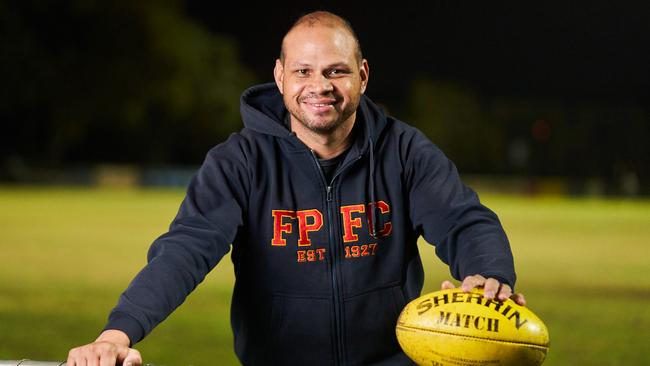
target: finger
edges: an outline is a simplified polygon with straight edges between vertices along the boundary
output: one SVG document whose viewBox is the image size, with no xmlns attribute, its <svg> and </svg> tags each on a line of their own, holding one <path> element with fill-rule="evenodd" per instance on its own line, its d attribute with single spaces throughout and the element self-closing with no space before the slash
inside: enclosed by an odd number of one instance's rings
<svg viewBox="0 0 650 366">
<path fill-rule="evenodd" d="M 131 349 L 125 346 L 118 346 L 116 349 L 116 360 L 117 364 L 119 364 L 126 365 L 126 361 L 128 357 L 129 353 Z"/>
<path fill-rule="evenodd" d="M 89 356 L 90 356 L 88 366 L 114 366 L 116 361 L 116 355 L 118 351 L 116 345 L 108 342 L 94 342 L 93 345 L 92 351 Z"/>
<path fill-rule="evenodd" d="M 70 350 L 68 354 L 68 357 L 66 361 L 66 366 L 80 366 L 81 364 L 78 360 L 84 357 L 80 354 L 80 350 L 79 347 Z"/>
<path fill-rule="evenodd" d="M 493 278 L 488 278 L 484 283 L 484 298 L 489 299 L 494 299 L 498 291 L 499 291 L 500 283 L 499 281 Z"/>
<path fill-rule="evenodd" d="M 117 358 L 115 353 L 113 353 L 103 354 L 100 360 L 99 366 L 115 366 L 117 362 Z"/>
<path fill-rule="evenodd" d="M 478 275 L 469 276 L 465 277 L 465 278 L 462 283 L 461 287 L 464 292 L 468 292 L 477 287 L 483 286 L 485 282 L 485 278 L 483 276 L 476 274 Z"/>
<path fill-rule="evenodd" d="M 517 293 L 513 295 L 512 294 L 511 299 L 521 306 L 525 306 L 526 305 L 526 301 L 524 295 L 519 293 Z"/>
<path fill-rule="evenodd" d="M 139 351 L 135 349 L 129 349 L 129 350 L 128 354 L 123 363 L 124 366 L 141 366 L 142 364 L 142 359 L 141 355 Z"/>
<path fill-rule="evenodd" d="M 441 286 L 441 290 L 452 289 L 456 288 L 455 287 L 455 285 L 451 282 L 447 280 L 446 280 L 442 282 Z"/>
<path fill-rule="evenodd" d="M 511 297 L 512 295 L 512 290 L 510 286 L 506 284 L 501 284 L 501 286 L 498 291 L 497 295 L 497 299 L 500 301 L 504 301 Z"/>
</svg>

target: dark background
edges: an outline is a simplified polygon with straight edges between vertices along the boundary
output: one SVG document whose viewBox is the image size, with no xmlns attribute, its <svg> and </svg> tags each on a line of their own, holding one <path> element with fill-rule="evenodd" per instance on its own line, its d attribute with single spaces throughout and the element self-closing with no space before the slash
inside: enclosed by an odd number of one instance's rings
<svg viewBox="0 0 650 366">
<path fill-rule="evenodd" d="M 650 90 L 650 7 L 644 2 L 593 1 L 576 3 L 550 2 L 532 5 L 515 2 L 401 2 L 378 6 L 353 2 L 292 2 L 228 3 L 212 1 L 167 1 L 137 2 L 72 0 L 55 2 L 35 1 L 10 1 L 0 5 L 3 38 L 0 71 L 5 88 L 0 96 L 0 117 L 3 122 L 0 179 L 7 181 L 46 180 L 39 172 L 84 167 L 106 163 L 129 164 L 140 167 L 198 165 L 209 148 L 242 127 L 238 115 L 238 99 L 242 89 L 255 83 L 272 81 L 272 69 L 283 34 L 297 17 L 311 10 L 326 9 L 348 18 L 357 32 L 371 71 L 368 95 L 391 114 L 420 128 L 454 160 L 462 172 L 527 177 L 560 177 L 577 182 L 597 182 L 604 194 L 646 194 L 650 183 L 650 112 L 649 108 Z"/>
<path fill-rule="evenodd" d="M 225 10 L 219 2 L 186 2 L 187 14 L 211 31 L 231 36 L 239 41 L 242 60 L 262 78 L 270 79 L 273 65 L 284 32 L 295 19 L 309 10 L 326 9 L 346 17 L 352 24 L 360 39 L 364 54 L 371 62 L 373 94 L 383 99 L 402 104 L 410 79 L 418 75 L 434 78 L 452 79 L 471 84 L 487 95 L 509 95 L 556 98 L 585 98 L 625 100 L 643 103 L 650 95 L 650 52 L 650 7 L 644 2 L 616 2 L 599 0 L 586 2 L 545 2 L 538 4 L 515 2 L 448 1 L 444 2 L 401 2 L 388 5 L 373 6 L 341 1 L 262 3 Z"/>
</svg>

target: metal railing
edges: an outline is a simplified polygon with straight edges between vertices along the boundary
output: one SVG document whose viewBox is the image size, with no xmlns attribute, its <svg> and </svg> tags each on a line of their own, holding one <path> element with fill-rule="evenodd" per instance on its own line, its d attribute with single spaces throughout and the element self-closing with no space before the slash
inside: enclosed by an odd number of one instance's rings
<svg viewBox="0 0 650 366">
<path fill-rule="evenodd" d="M 66 362 L 56 361 L 37 361 L 24 359 L 22 360 L 0 360 L 0 366 L 66 366 Z M 157 365 L 147 363 L 145 366 L 155 366 Z"/>
<path fill-rule="evenodd" d="M 22 360 L 0 360 L 0 366 L 65 366 L 67 362 L 62 362 L 58 361 L 54 362 L 48 361 L 37 361 L 24 359 Z"/>
</svg>

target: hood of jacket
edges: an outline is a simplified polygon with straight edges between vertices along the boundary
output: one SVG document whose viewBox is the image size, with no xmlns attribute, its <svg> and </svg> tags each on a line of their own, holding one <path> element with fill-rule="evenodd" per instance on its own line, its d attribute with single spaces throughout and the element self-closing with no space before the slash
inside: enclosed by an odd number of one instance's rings
<svg viewBox="0 0 650 366">
<path fill-rule="evenodd" d="M 284 121 L 288 112 L 285 106 L 282 95 L 279 91 L 275 83 L 267 83 L 248 88 L 241 96 L 240 110 L 243 121 L 245 127 L 259 133 L 285 138 L 291 138 L 292 132 L 285 127 Z M 355 142 L 361 154 L 367 152 L 368 147 L 376 145 L 377 140 L 387 124 L 387 118 L 381 109 L 366 96 L 362 94 L 357 111 L 357 121 L 362 121 Z"/>
</svg>

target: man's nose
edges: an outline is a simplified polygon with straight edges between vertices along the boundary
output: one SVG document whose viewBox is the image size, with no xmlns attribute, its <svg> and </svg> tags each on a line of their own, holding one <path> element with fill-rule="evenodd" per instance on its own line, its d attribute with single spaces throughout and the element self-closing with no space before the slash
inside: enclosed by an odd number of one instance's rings
<svg viewBox="0 0 650 366">
<path fill-rule="evenodd" d="M 334 88 L 332 83 L 330 79 L 325 76 L 327 75 L 317 74 L 312 78 L 311 83 L 311 88 L 313 92 L 320 94 L 331 92 Z"/>
</svg>

